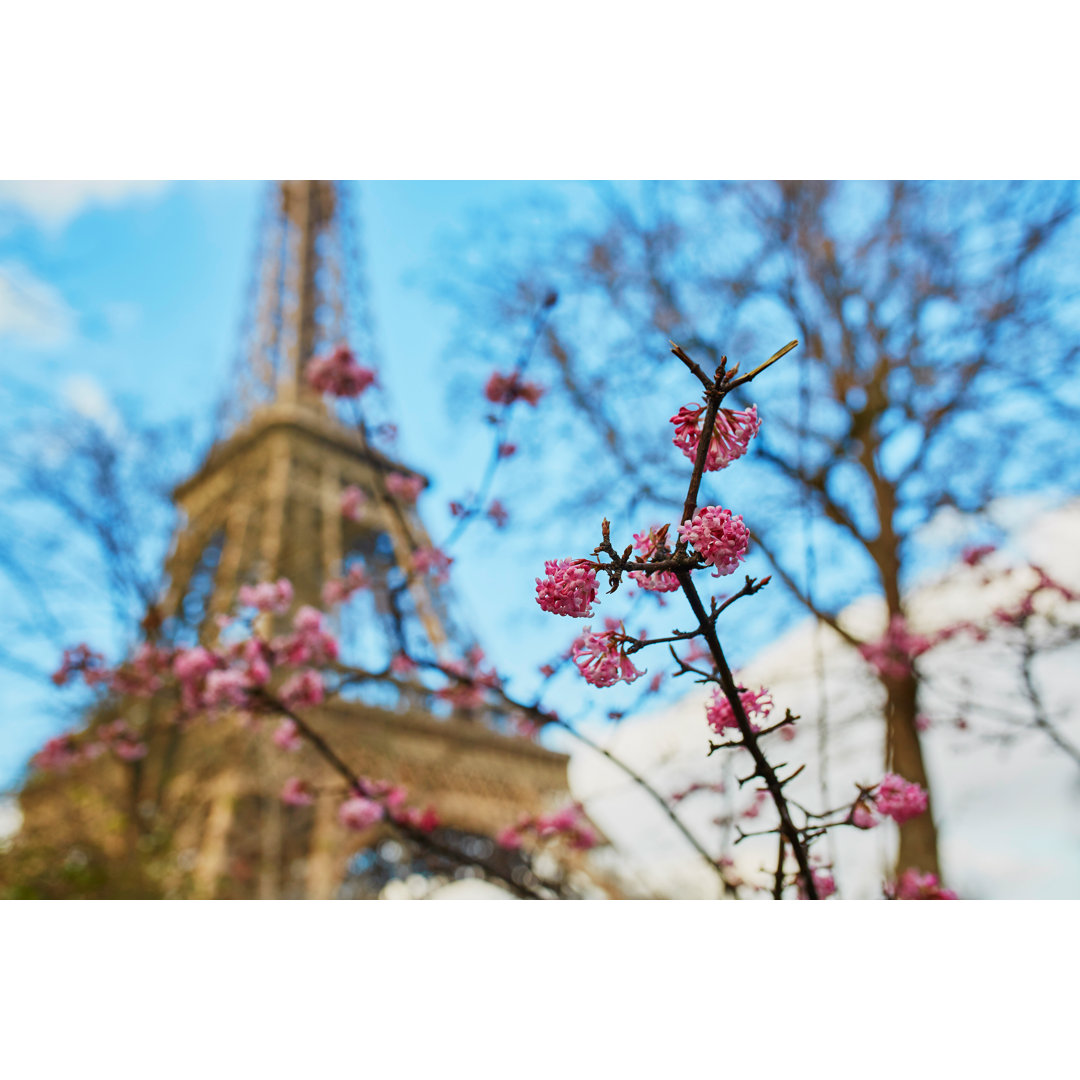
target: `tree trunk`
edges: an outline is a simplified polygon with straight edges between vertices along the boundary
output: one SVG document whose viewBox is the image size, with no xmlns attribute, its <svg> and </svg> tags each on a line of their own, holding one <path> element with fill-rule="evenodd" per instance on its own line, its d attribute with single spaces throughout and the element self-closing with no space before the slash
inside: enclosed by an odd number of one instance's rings
<svg viewBox="0 0 1080 1080">
<path fill-rule="evenodd" d="M 916 723 L 917 707 L 917 678 L 912 674 L 904 679 L 887 679 L 886 721 L 887 725 L 886 765 L 889 770 L 923 787 L 929 794 L 930 790 Z M 897 875 L 905 869 L 913 868 L 940 876 L 940 868 L 936 827 L 933 817 L 932 797 L 926 811 L 900 826 L 900 843 L 896 869 Z"/>
</svg>

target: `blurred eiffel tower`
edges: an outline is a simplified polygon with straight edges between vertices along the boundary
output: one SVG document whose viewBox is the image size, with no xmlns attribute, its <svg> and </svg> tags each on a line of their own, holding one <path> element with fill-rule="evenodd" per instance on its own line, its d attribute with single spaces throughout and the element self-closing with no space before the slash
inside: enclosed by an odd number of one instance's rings
<svg viewBox="0 0 1080 1080">
<path fill-rule="evenodd" d="M 209 641 L 217 632 L 217 617 L 231 611 L 241 584 L 287 577 L 295 587 L 295 604 L 320 605 L 323 584 L 359 561 L 371 583 L 340 615 L 343 657 L 377 670 L 402 648 L 412 656 L 461 657 L 472 644 L 450 619 L 444 591 L 413 569 L 413 553 L 432 545 L 414 506 L 386 491 L 387 472 L 419 476 L 374 444 L 387 427 L 356 411 L 349 423 L 304 381 L 305 363 L 322 349 L 348 339 L 363 363 L 373 366 L 375 346 L 345 185 L 327 181 L 285 181 L 270 188 L 242 352 L 219 422 L 218 437 L 200 468 L 173 492 L 182 519 L 166 566 L 169 585 L 160 606 L 161 633 L 179 642 Z M 126 716 L 142 707 L 151 752 L 136 766 L 128 799 L 133 816 L 166 823 L 175 860 L 162 873 L 171 896 L 324 898 L 376 895 L 390 877 L 446 875 L 455 872 L 379 832 L 348 834 L 336 822 L 342 784 L 308 748 L 289 755 L 268 744 L 268 736 L 228 722 L 181 727 L 164 721 L 164 707 L 153 701 L 126 705 Z M 459 714 L 437 717 L 421 703 L 430 700 L 418 683 L 413 694 L 382 684 L 365 696 L 312 710 L 312 723 L 361 774 L 407 786 L 411 804 L 434 804 L 441 819 L 440 839 L 469 853 L 514 861 L 487 839 L 520 816 L 566 802 L 566 758 L 488 723 Z M 313 807 L 285 807 L 278 796 L 289 775 L 303 775 L 320 791 Z M 355 521 L 341 514 L 342 492 L 353 485 L 367 496 Z"/>
</svg>

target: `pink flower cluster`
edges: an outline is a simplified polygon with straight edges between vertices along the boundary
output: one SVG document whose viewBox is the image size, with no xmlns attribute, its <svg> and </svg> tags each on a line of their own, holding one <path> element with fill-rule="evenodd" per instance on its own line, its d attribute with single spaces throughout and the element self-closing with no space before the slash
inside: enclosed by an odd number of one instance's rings
<svg viewBox="0 0 1080 1080">
<path fill-rule="evenodd" d="M 373 825 L 384 817 L 384 808 L 377 802 L 359 794 L 353 794 L 341 804 L 338 813 L 338 820 L 346 828 L 355 831 L 364 831 Z"/>
<path fill-rule="evenodd" d="M 238 592 L 239 603 L 243 606 L 256 608 L 259 612 L 280 614 L 286 612 L 292 603 L 294 593 L 292 583 L 284 577 L 275 582 L 263 582 L 252 586 L 248 585 L 241 586 Z"/>
<path fill-rule="evenodd" d="M 324 583 L 322 594 L 323 601 L 329 607 L 336 606 L 344 603 L 356 592 L 367 587 L 369 583 L 367 576 L 363 568 L 358 564 L 352 564 L 342 578 L 331 578 Z"/>
<path fill-rule="evenodd" d="M 901 824 L 925 812 L 928 806 L 928 793 L 917 784 L 910 782 L 895 774 L 890 773 L 883 778 L 874 796 L 874 803 L 880 813 Z"/>
<path fill-rule="evenodd" d="M 390 472 L 385 479 L 387 491 L 391 494 L 405 502 L 411 504 L 416 503 L 425 485 L 424 479 L 419 476 L 405 474 L 398 472 Z"/>
<path fill-rule="evenodd" d="M 317 670 L 306 669 L 291 676 L 281 687 L 280 696 L 283 703 L 291 709 L 316 706 L 324 702 L 325 690 L 322 676 Z"/>
<path fill-rule="evenodd" d="M 292 719 L 288 718 L 282 720 L 272 736 L 272 740 L 279 749 L 289 752 L 296 752 L 302 747 L 303 741 L 298 727 Z"/>
<path fill-rule="evenodd" d="M 340 507 L 343 518 L 354 522 L 358 520 L 360 509 L 368 499 L 365 493 L 358 487 L 353 484 L 343 489 L 340 500 Z"/>
<path fill-rule="evenodd" d="M 92 687 L 107 681 L 109 674 L 105 666 L 104 656 L 91 650 L 86 644 L 81 644 L 73 648 L 64 650 L 60 668 L 52 674 L 51 679 L 56 686 L 64 686 L 76 672 L 82 675 L 87 685 Z"/>
<path fill-rule="evenodd" d="M 492 403 L 509 406 L 520 399 L 530 405 L 536 406 L 544 392 L 544 388 L 536 383 L 524 381 L 516 370 L 507 376 L 493 371 L 484 388 L 485 397 Z"/>
<path fill-rule="evenodd" d="M 436 547 L 428 547 L 417 549 L 412 555 L 413 568 L 417 573 L 431 575 L 437 583 L 446 583 L 449 579 L 449 568 L 454 560 Z"/>
<path fill-rule="evenodd" d="M 311 359 L 306 366 L 306 377 L 310 386 L 318 392 L 344 398 L 358 397 L 375 382 L 375 371 L 358 364 L 352 351 L 345 344 L 339 344 L 328 354 Z"/>
<path fill-rule="evenodd" d="M 551 613 L 579 618 L 593 615 L 592 603 L 596 600 L 597 592 L 596 572 L 585 559 L 563 559 L 545 561 L 545 578 L 536 578 L 537 602 L 543 610 Z"/>
<path fill-rule="evenodd" d="M 962 554 L 962 561 L 969 566 L 974 567 L 979 565 L 988 556 L 997 550 L 995 545 L 991 544 L 982 545 L 965 548 Z"/>
<path fill-rule="evenodd" d="M 129 662 L 116 668 L 112 673 L 109 683 L 111 689 L 118 694 L 147 697 L 163 689 L 165 679 L 171 668 L 174 651 L 145 642 L 138 646 Z"/>
<path fill-rule="evenodd" d="M 521 848 L 523 837 L 531 832 L 539 839 L 564 838 L 573 850 L 587 850 L 595 847 L 598 841 L 597 834 L 585 821 L 582 809 L 579 805 L 572 805 L 552 814 L 543 814 L 535 816 L 523 815 L 515 825 L 503 829 L 496 835 L 496 844 L 510 851 Z"/>
<path fill-rule="evenodd" d="M 718 794 L 723 794 L 726 790 L 723 782 L 707 783 L 697 782 L 693 782 L 685 788 L 679 791 L 673 793 L 668 797 L 671 802 L 679 803 L 688 797 L 700 791 L 706 791 Z"/>
<path fill-rule="evenodd" d="M 750 441 L 759 432 L 761 421 L 757 418 L 756 406 L 750 406 L 746 411 L 737 411 L 723 408 L 718 411 L 705 462 L 705 471 L 715 471 L 725 467 L 745 454 Z M 695 461 L 698 451 L 705 406 L 695 406 L 691 404 L 680 408 L 677 414 L 670 418 L 676 430 L 673 442 L 691 462 Z"/>
<path fill-rule="evenodd" d="M 731 511 L 720 507 L 708 506 L 697 510 L 691 519 L 679 526 L 679 535 L 709 564 L 716 568 L 716 577 L 733 573 L 746 555 L 749 542 L 749 530 L 745 527 L 741 516 L 733 516 Z"/>
<path fill-rule="evenodd" d="M 863 659 L 884 678 L 901 679 L 907 677 L 912 671 L 914 659 L 932 648 L 935 642 L 926 636 L 911 633 L 903 616 L 898 614 L 892 617 L 884 637 L 879 641 L 860 645 L 858 650 Z"/>
<path fill-rule="evenodd" d="M 147 744 L 142 741 L 125 720 L 119 719 L 97 728 L 96 734 L 103 746 L 111 750 L 116 757 L 125 762 L 132 762 L 144 758 L 148 752 Z"/>
<path fill-rule="evenodd" d="M 904 900 L 954 900 L 959 899 L 954 891 L 942 888 L 938 876 L 931 873 L 922 874 L 916 869 L 910 868 L 902 872 L 898 881 L 885 887 L 885 894 L 889 899 Z"/>
<path fill-rule="evenodd" d="M 503 504 L 498 500 L 493 500 L 486 511 L 486 515 L 493 523 L 497 528 L 501 529 L 505 527 L 509 520 L 509 515 Z"/>
<path fill-rule="evenodd" d="M 311 805 L 315 798 L 315 793 L 308 781 L 295 777 L 291 777 L 286 780 L 281 793 L 281 800 L 284 804 L 297 807 Z"/>
<path fill-rule="evenodd" d="M 818 869 L 812 869 L 811 873 L 818 899 L 824 900 L 836 893 L 836 884 L 832 874 L 827 871 Z M 799 884 L 799 891 L 802 898 L 807 897 L 801 878 Z"/>
<path fill-rule="evenodd" d="M 717 688 L 706 708 L 707 722 L 717 734 L 722 734 L 727 730 L 738 726 L 734 711 L 728 699 L 721 689 Z M 752 720 L 756 717 L 763 719 L 767 717 L 773 708 L 773 702 L 770 694 L 764 687 L 755 692 L 739 687 L 739 697 L 748 718 Z M 760 730 L 756 724 L 751 723 L 752 730 Z"/>
<path fill-rule="evenodd" d="M 626 646 L 632 639 L 628 638 L 622 624 L 608 619 L 608 629 L 603 632 L 593 632 L 588 626 L 570 648 L 573 661 L 586 682 L 598 687 L 609 687 L 620 681 L 631 683 L 646 673 L 637 669 L 626 654 Z"/>
<path fill-rule="evenodd" d="M 666 527 L 653 526 L 646 533 L 634 534 L 634 547 L 646 561 L 659 559 L 669 554 L 666 543 Z M 678 580 L 674 572 L 665 570 L 653 573 L 642 571 L 633 571 L 628 575 L 644 590 L 663 593 L 675 591 L 679 588 Z"/>
<path fill-rule="evenodd" d="M 39 751 L 32 757 L 31 762 L 36 768 L 45 771 L 63 771 L 93 755 L 85 755 L 72 734 L 66 734 L 49 739 Z"/>
<path fill-rule="evenodd" d="M 337 642 L 324 628 L 322 615 L 317 609 L 305 605 L 298 610 L 293 620 L 293 634 L 272 639 L 270 645 L 277 662 L 297 666 L 305 664 L 327 664 L 337 660 L 339 654 Z"/>
<path fill-rule="evenodd" d="M 396 654 L 391 660 L 389 664 L 389 670 L 396 675 L 402 676 L 411 674 L 417 670 L 418 665 L 406 654 L 402 652 Z"/>
<path fill-rule="evenodd" d="M 435 697 L 447 702 L 455 708 L 466 711 L 476 710 L 484 704 L 487 690 L 499 688 L 499 679 L 494 669 L 483 670 L 481 666 L 484 660 L 484 653 L 478 646 L 470 649 L 465 660 L 451 661 L 443 665 L 448 674 L 448 684 L 435 692 Z"/>
</svg>

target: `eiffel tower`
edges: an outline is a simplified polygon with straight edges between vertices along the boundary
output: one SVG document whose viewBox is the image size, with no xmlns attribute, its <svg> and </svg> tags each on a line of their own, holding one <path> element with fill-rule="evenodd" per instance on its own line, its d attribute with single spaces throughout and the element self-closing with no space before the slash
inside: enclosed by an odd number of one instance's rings
<svg viewBox="0 0 1080 1080">
<path fill-rule="evenodd" d="M 168 585 L 155 617 L 165 637 L 185 644 L 212 640 L 242 585 L 286 577 L 295 587 L 295 604 L 321 605 L 322 586 L 351 566 L 360 563 L 371 585 L 341 611 L 338 627 L 344 658 L 378 670 L 398 651 L 447 659 L 463 656 L 473 644 L 451 619 L 445 592 L 413 568 L 414 552 L 432 545 L 414 505 L 388 492 L 385 477 L 392 472 L 427 481 L 376 444 L 389 426 L 357 411 L 347 419 L 307 385 L 304 368 L 311 357 L 347 338 L 365 363 L 372 363 L 374 344 L 345 185 L 327 181 L 285 181 L 272 187 L 262 227 L 252 314 L 215 443 L 201 466 L 173 492 L 181 520 L 166 567 Z M 140 708 L 150 747 L 126 796 L 131 814 L 168 823 L 171 853 L 161 874 L 170 895 L 235 898 L 327 898 L 375 896 L 389 876 L 454 872 L 378 832 L 350 835 L 335 820 L 344 791 L 340 780 L 307 748 L 289 755 L 272 746 L 268 734 L 225 722 L 182 727 L 165 722 L 154 699 L 126 705 L 126 716 Z M 489 838 L 522 815 L 566 803 L 566 757 L 465 713 L 435 716 L 419 682 L 414 693 L 380 684 L 349 700 L 337 699 L 310 712 L 310 722 L 360 774 L 406 786 L 411 804 L 436 806 L 446 841 L 493 858 L 508 858 Z M 285 806 L 279 793 L 291 774 L 306 778 L 318 793 L 312 806 Z M 367 496 L 355 517 L 342 514 L 342 493 L 354 486 Z M 23 801 L 29 823 L 36 797 L 29 787 Z"/>
</svg>

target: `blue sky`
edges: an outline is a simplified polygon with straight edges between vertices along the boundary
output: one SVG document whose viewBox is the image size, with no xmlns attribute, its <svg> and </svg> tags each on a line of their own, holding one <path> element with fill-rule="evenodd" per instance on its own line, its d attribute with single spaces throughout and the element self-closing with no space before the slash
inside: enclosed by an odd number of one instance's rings
<svg viewBox="0 0 1080 1080">
<path fill-rule="evenodd" d="M 196 435 L 189 467 L 208 444 L 210 422 L 238 351 L 264 184 L 232 183 L 0 185 L 0 367 L 8 384 L 6 406 L 21 410 L 36 399 L 78 409 L 115 425 L 119 414 L 153 422 L 194 420 Z M 456 316 L 425 288 L 440 241 L 465 225 L 470 214 L 494 212 L 557 188 L 572 199 L 589 197 L 585 186 L 494 182 L 364 183 L 360 199 L 372 309 L 383 362 L 381 380 L 400 427 L 399 453 L 406 462 L 429 473 L 434 483 L 421 506 L 435 541 L 451 529 L 447 503 L 478 482 L 490 449 L 490 434 L 483 422 L 482 375 L 468 370 L 458 378 L 477 382 L 471 407 L 447 393 L 456 372 L 447 368 L 446 351 Z M 532 602 L 533 580 L 545 559 L 589 550 L 597 541 L 595 520 L 557 522 L 544 533 L 496 533 L 487 523 L 477 523 L 455 550 L 455 592 L 463 618 L 522 695 L 534 687 L 536 668 L 566 646 L 577 627 L 542 613 Z M 0 669 L 0 696 L 6 704 L 0 723 L 0 788 L 16 780 L 30 754 L 63 723 L 46 696 L 54 693 Z M 72 639 L 119 648 L 108 613 L 85 604 L 72 620 Z M 514 461 L 500 473 L 494 493 L 526 517 L 531 507 L 522 480 L 528 463 Z M 599 718 L 630 700 L 622 693 L 585 688 L 585 712 Z M 772 617 L 756 632 L 752 623 L 735 648 L 737 661 L 751 652 Z M 556 687 L 550 700 L 560 708 L 580 707 L 581 683 L 575 683 L 572 696 Z M 44 671 L 54 665 L 53 649 L 30 651 Z"/>
</svg>

